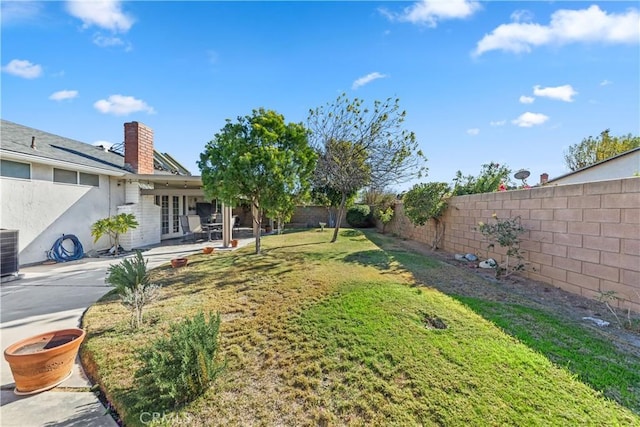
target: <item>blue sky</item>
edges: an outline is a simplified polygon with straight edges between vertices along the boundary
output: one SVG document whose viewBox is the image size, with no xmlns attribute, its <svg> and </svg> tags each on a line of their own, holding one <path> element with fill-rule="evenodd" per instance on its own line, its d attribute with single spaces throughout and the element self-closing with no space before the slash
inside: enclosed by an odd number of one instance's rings
<svg viewBox="0 0 640 427">
<path fill-rule="evenodd" d="M 562 155 L 569 146 L 609 128 L 613 135 L 640 134 L 640 16 L 637 2 L 481 2 L 461 0 L 424 2 L 156 2 L 150 1 L 2 2 L 1 118 L 88 143 L 103 141 L 118 143 L 123 140 L 123 123 L 137 120 L 154 129 L 156 150 L 170 153 L 196 175 L 198 155 L 229 118 L 248 114 L 259 106 L 276 110 L 292 122 L 306 122 L 309 109 L 332 102 L 343 92 L 368 103 L 396 96 L 407 113 L 406 129 L 414 131 L 428 160 L 429 175 L 421 180 L 451 182 L 457 170 L 477 176 L 483 163 L 496 162 L 507 165 L 514 171 L 523 168 L 531 170 L 530 185 L 545 171 L 553 178 L 567 173 Z"/>
</svg>

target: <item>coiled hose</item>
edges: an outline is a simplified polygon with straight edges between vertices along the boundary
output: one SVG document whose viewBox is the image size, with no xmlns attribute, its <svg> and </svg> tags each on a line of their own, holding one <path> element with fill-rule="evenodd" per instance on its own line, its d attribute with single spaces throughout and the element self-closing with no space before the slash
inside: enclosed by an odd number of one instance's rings
<svg viewBox="0 0 640 427">
<path fill-rule="evenodd" d="M 52 248 L 48 253 L 48 258 L 57 262 L 63 262 L 81 259 L 84 256 L 83 247 L 80 241 L 75 235 L 70 234 L 68 235 L 64 235 L 56 240 Z M 72 252 L 66 249 L 63 245 L 64 240 L 69 240 L 73 243 L 74 247 Z"/>
</svg>

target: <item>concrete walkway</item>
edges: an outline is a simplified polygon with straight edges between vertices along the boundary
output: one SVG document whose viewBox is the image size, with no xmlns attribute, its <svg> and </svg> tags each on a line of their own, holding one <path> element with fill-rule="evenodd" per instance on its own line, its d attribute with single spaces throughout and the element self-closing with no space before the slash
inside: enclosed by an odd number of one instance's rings
<svg viewBox="0 0 640 427">
<path fill-rule="evenodd" d="M 0 284 L 0 342 L 3 350 L 15 341 L 52 330 L 79 327 L 81 318 L 85 310 L 113 288 L 105 283 L 107 268 L 122 259 L 86 258 L 81 260 L 49 265 L 42 265 L 20 268 L 21 279 Z M 77 426 L 112 427 L 118 426 L 110 415 L 105 415 L 106 411 L 94 393 L 90 391 L 91 384 L 84 373 L 77 358 L 72 376 L 58 387 L 36 395 L 18 396 L 14 394 L 14 381 L 8 365 L 3 356 L 0 365 L 1 390 L 0 401 L 0 425 L 4 427 L 10 426 L 29 427 Z M 214 246 L 218 250 L 222 250 L 220 241 L 154 247 L 142 252 L 151 269 L 178 257 L 201 251 L 204 246 Z M 249 243 L 254 239 L 240 239 L 239 248 Z"/>
</svg>

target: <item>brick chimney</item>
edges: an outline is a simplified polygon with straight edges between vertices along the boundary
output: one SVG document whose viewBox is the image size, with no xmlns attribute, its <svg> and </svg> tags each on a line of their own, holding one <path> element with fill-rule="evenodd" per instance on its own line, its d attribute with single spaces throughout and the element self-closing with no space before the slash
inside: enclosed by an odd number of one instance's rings
<svg viewBox="0 0 640 427">
<path fill-rule="evenodd" d="M 540 185 L 545 185 L 548 181 L 549 175 L 546 173 L 542 173 L 540 176 Z"/>
<path fill-rule="evenodd" d="M 124 131 L 125 135 L 124 144 L 125 167 L 129 167 L 132 172 L 139 174 L 154 174 L 153 137 L 153 130 L 141 123 L 135 122 L 124 123 Z"/>
</svg>

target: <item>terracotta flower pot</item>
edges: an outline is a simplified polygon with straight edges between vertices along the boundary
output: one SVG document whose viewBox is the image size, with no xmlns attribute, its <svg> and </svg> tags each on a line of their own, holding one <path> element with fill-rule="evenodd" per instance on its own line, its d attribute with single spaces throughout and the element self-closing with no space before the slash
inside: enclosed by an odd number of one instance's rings
<svg viewBox="0 0 640 427">
<path fill-rule="evenodd" d="M 186 266 L 188 262 L 188 259 L 186 258 L 176 258 L 171 260 L 171 264 L 173 268 L 177 268 Z"/>
<path fill-rule="evenodd" d="M 9 364 L 16 386 L 14 392 L 19 395 L 36 393 L 50 389 L 60 384 L 71 376 L 74 362 L 81 344 L 86 334 L 84 330 L 77 328 L 72 328 L 47 332 L 18 341 L 5 349 L 4 356 Z"/>
<path fill-rule="evenodd" d="M 231 247 L 237 247 L 238 243 L 238 240 L 237 239 L 233 239 L 229 242 L 231 243 Z"/>
<path fill-rule="evenodd" d="M 205 254 L 209 254 L 213 252 L 215 248 L 213 247 L 204 247 L 203 249 L 203 253 Z"/>
</svg>

